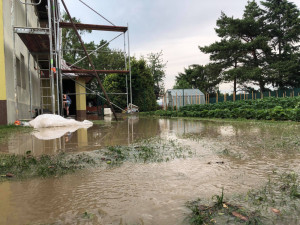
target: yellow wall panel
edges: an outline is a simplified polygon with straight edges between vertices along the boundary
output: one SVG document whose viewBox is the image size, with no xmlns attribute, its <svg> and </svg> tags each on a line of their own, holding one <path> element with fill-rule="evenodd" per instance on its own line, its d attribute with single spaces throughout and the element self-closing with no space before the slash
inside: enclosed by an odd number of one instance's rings
<svg viewBox="0 0 300 225">
<path fill-rule="evenodd" d="M 2 0 L 0 2 L 0 100 L 6 100 L 6 86 L 5 67 L 5 63 L 4 46 L 4 36 L 3 17 L 3 4 Z"/>
</svg>

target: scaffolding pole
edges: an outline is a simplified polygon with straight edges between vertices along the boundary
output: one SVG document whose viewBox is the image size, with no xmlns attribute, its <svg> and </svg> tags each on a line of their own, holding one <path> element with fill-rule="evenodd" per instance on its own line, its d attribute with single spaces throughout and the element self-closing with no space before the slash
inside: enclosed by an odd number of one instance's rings
<svg viewBox="0 0 300 225">
<path fill-rule="evenodd" d="M 124 32 L 124 56 L 125 66 L 125 70 L 127 70 L 127 62 L 126 58 L 127 60 L 126 49 L 126 36 Z M 127 99 L 127 102 L 126 100 L 127 105 L 125 106 L 127 106 L 127 110 L 128 110 L 129 102 L 128 104 L 129 99 L 128 92 L 128 74 L 126 74 L 126 89 L 127 97 L 126 95 Z"/>
<path fill-rule="evenodd" d="M 128 56 L 129 68 L 129 72 L 130 88 L 130 108 L 131 108 L 130 112 L 132 112 L 132 87 L 131 72 L 131 66 L 130 51 L 130 46 L 129 31 L 129 27 L 127 23 L 128 31 L 127 29 L 128 34 L 127 32 L 128 36 Z"/>
<path fill-rule="evenodd" d="M 54 67 L 53 58 L 53 48 L 52 31 L 52 24 L 51 17 L 52 19 L 51 8 L 51 4 L 50 0 L 46 0 L 48 1 L 48 22 L 49 34 L 50 52 L 50 66 L 49 70 L 51 85 L 51 91 L 52 97 L 51 95 L 52 103 L 52 114 L 55 114 L 55 101 L 54 80 L 54 76 L 52 68 Z"/>
<path fill-rule="evenodd" d="M 58 14 L 57 13 L 57 7 L 55 7 L 57 4 L 57 0 L 54 0 L 52 8 L 53 14 L 53 19 L 54 35 L 54 39 L 55 57 L 55 67 L 57 68 L 59 67 L 58 56 L 58 36 L 59 32 L 58 25 L 59 27 L 59 22 L 57 19 Z M 60 109 L 59 92 L 59 79 L 58 72 L 56 69 L 56 92 L 57 110 L 57 114 L 60 115 Z"/>
</svg>

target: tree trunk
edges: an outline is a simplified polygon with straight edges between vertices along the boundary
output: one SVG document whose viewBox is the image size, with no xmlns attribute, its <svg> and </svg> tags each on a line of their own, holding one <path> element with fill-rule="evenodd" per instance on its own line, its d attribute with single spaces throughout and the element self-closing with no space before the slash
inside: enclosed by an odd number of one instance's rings
<svg viewBox="0 0 300 225">
<path fill-rule="evenodd" d="M 263 81 L 260 80 L 259 83 L 261 93 L 262 92 L 266 91 L 265 90 L 265 86 L 263 85 L 265 85 Z"/>
</svg>

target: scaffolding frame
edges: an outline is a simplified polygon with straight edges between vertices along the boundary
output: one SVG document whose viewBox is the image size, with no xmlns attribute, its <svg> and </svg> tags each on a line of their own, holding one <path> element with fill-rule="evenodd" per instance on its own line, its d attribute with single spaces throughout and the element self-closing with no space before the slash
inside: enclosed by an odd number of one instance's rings
<svg viewBox="0 0 300 225">
<path fill-rule="evenodd" d="M 131 76 L 130 55 L 129 32 L 128 27 L 116 26 L 109 21 L 112 25 L 81 24 L 73 23 L 72 18 L 64 1 L 65 0 L 60 0 L 70 19 L 70 23 L 62 21 L 59 0 L 35 0 L 28 2 L 27 1 L 23 2 L 19 0 L 13 0 L 11 8 L 11 21 L 13 28 L 13 36 L 14 52 L 13 63 L 14 67 L 15 91 L 17 94 L 16 70 L 16 54 L 15 47 L 16 43 L 15 36 L 17 33 L 28 49 L 28 62 L 29 78 L 30 100 L 30 111 L 32 116 L 32 82 L 30 69 L 30 55 L 32 55 L 37 63 L 39 79 L 40 79 L 40 88 L 41 96 L 40 101 L 41 113 L 48 110 L 55 114 L 57 109 L 57 114 L 63 115 L 63 88 L 62 81 L 64 76 L 68 77 L 67 73 L 79 73 L 92 74 L 97 79 L 98 83 L 101 88 L 106 100 L 107 100 L 117 121 L 117 118 L 113 106 L 109 99 L 98 75 L 101 73 L 107 74 L 111 73 L 126 74 L 126 93 L 113 93 L 116 94 L 127 95 L 127 109 L 129 104 L 128 75 L 130 76 L 129 80 L 130 84 L 130 101 L 132 104 L 132 93 Z M 107 31 L 120 32 L 124 33 L 124 48 L 125 70 L 96 70 L 89 56 L 94 52 L 88 53 L 78 31 L 78 29 Z M 63 56 L 61 28 L 73 28 L 77 34 L 78 38 L 82 45 L 82 48 L 85 53 L 88 60 L 93 69 L 92 70 L 80 69 L 73 69 L 69 70 L 60 68 Z M 39 7 L 40 5 L 45 6 L 47 18 L 47 27 L 43 28 L 41 27 L 28 27 L 27 10 L 27 6 L 35 7 Z M 15 2 L 17 1 L 25 5 L 26 11 L 26 27 L 15 27 L 14 15 L 15 11 Z M 50 89 L 49 96 L 44 96 L 43 81 L 47 79 L 50 85 L 47 89 Z M 43 40 L 45 45 L 42 49 L 33 47 L 32 40 L 39 44 L 38 40 Z M 15 94 L 15 106 L 17 114 L 19 118 L 18 103 L 18 96 Z M 125 35 L 126 31 L 128 38 L 128 56 L 126 53 L 126 39 Z M 102 17 L 102 15 L 98 13 L 82 1 L 78 0 L 82 3 Z M 43 98 L 48 98 L 49 102 L 46 104 Z M 48 64 L 48 68 L 44 65 Z M 128 61 L 128 69 L 127 66 L 127 59 Z M 77 84 L 79 83 L 73 79 Z"/>
</svg>

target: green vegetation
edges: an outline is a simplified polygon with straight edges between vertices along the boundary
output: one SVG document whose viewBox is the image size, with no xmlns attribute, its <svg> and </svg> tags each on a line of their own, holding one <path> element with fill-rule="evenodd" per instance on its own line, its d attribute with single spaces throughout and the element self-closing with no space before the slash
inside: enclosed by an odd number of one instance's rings
<svg viewBox="0 0 300 225">
<path fill-rule="evenodd" d="M 11 125 L 1 125 L 0 128 L 0 143 L 5 139 L 11 135 L 21 132 L 23 133 L 25 132 L 29 132 L 33 130 L 34 129 L 30 127 L 26 127 Z"/>
<path fill-rule="evenodd" d="M 77 170 L 91 167 L 102 166 L 109 167 L 121 165 L 124 161 L 128 161 L 140 163 L 163 162 L 178 158 L 182 158 L 191 157 L 193 153 L 186 147 L 181 147 L 177 142 L 172 140 L 168 141 L 164 141 L 160 139 L 152 139 L 143 141 L 131 146 L 116 146 L 91 152 L 74 154 L 61 153 L 57 155 L 50 156 L 48 155 L 44 155 L 37 157 L 32 156 L 30 150 L 24 155 L 16 155 L 0 154 L 0 181 L 13 178 L 23 178 L 38 177 L 59 176 L 67 173 L 74 172 Z"/>
<path fill-rule="evenodd" d="M 278 177 L 271 180 L 263 187 L 258 190 L 251 190 L 246 194 L 241 195 L 234 197 L 227 201 L 224 200 L 223 190 L 220 196 L 216 195 L 211 198 L 218 200 L 207 205 L 200 199 L 193 201 L 187 202 L 186 206 L 192 211 L 188 218 L 189 223 L 197 225 L 202 224 L 292 224 L 296 224 L 300 219 L 300 184 L 297 173 L 285 173 Z"/>
<path fill-rule="evenodd" d="M 161 50 L 159 53 L 151 53 L 147 55 L 147 58 L 142 57 L 138 59 L 134 57 L 131 57 L 131 68 L 132 90 L 133 104 L 138 105 L 140 111 L 145 111 L 154 110 L 157 108 L 156 99 L 164 89 L 163 84 L 163 79 L 165 76 L 165 71 L 166 63 L 162 60 L 163 54 Z M 91 51 L 95 51 L 95 53 L 90 55 L 96 69 L 103 70 L 128 70 L 128 58 L 126 66 L 123 50 L 117 49 L 112 49 L 107 41 L 102 40 L 98 43 L 94 43 L 93 41 L 85 43 L 87 50 Z M 77 50 L 82 48 L 74 30 L 70 29 L 64 29 L 62 33 L 62 43 L 64 51 L 64 58 L 68 63 L 72 64 L 82 59 L 86 54 L 82 51 Z M 99 74 L 100 79 L 103 81 L 103 86 L 107 93 L 126 93 L 126 76 L 118 74 Z M 115 104 L 124 109 L 127 108 L 126 95 L 109 95 L 110 100 Z M 95 92 L 102 93 L 102 89 L 99 87 L 97 79 L 93 77 L 93 80 L 87 84 L 87 87 Z M 88 60 L 82 60 L 75 65 L 84 69 L 89 69 L 90 67 Z M 88 102 L 94 102 L 94 105 L 101 104 L 95 97 L 95 95 L 87 95 Z M 79 34 L 91 33 L 91 31 L 81 30 Z M 69 20 L 68 16 L 64 14 L 63 19 L 65 22 Z M 74 22 L 80 23 L 80 20 L 73 18 Z M 129 79 L 127 79 L 127 85 L 129 88 Z M 102 49 L 99 51 L 95 49 Z M 101 103 L 106 104 L 106 102 Z"/>
<path fill-rule="evenodd" d="M 84 153 L 75 155 L 70 155 L 63 153 L 58 154 L 53 156 L 45 155 L 38 157 L 33 157 L 29 151 L 26 156 L 18 155 L 14 155 L 0 154 L 0 174 L 1 176 L 0 181 L 9 177 L 23 178 L 34 177 L 43 177 L 61 175 L 80 169 L 85 168 L 88 164 L 91 165 L 95 164 L 95 160 L 89 155 Z"/>
<path fill-rule="evenodd" d="M 210 56 L 210 63 L 207 65 L 191 65 L 176 77 L 176 88 L 197 88 L 204 92 L 212 93 L 217 91 L 219 83 L 224 82 L 233 82 L 233 92 L 237 93 L 237 85 L 244 90 L 252 90 L 253 85 L 259 86 L 261 93 L 266 90 L 267 85 L 271 85 L 280 89 L 296 88 L 300 86 L 299 66 L 300 45 L 299 47 L 300 33 L 300 11 L 293 2 L 286 0 L 264 0 L 259 3 L 254 0 L 248 1 L 241 18 L 235 18 L 222 12 L 216 23 L 215 31 L 220 40 L 217 41 L 207 46 L 199 46 L 199 49 Z"/>
<path fill-rule="evenodd" d="M 131 67 L 132 73 L 131 77 L 132 81 L 132 90 L 133 104 L 139 106 L 139 111 L 148 111 L 156 109 L 156 98 L 154 92 L 154 82 L 150 67 L 148 66 L 146 61 L 142 58 L 138 60 L 132 57 L 131 62 Z M 108 93 L 126 93 L 126 76 L 114 74 L 110 74 L 105 77 L 103 84 L 104 88 L 106 89 Z M 126 108 L 126 97 L 123 95 L 112 95 L 110 97 L 113 102 L 122 108 Z"/>
<path fill-rule="evenodd" d="M 190 105 L 182 107 L 179 111 L 165 111 L 161 110 L 154 112 L 143 113 L 145 115 L 150 115 L 172 117 L 190 117 L 213 118 L 243 118 L 247 119 L 268 120 L 283 120 L 300 121 L 300 97 L 290 98 L 279 98 L 269 97 L 269 98 L 254 100 L 249 100 L 230 102 L 223 102 L 214 104 L 198 105 Z"/>
</svg>

